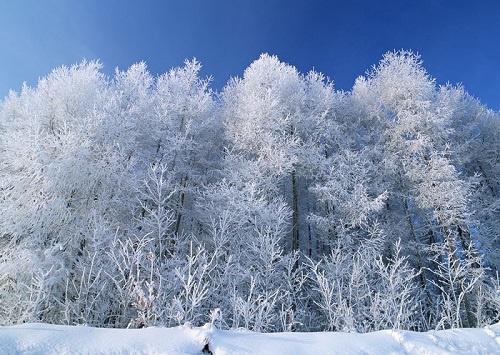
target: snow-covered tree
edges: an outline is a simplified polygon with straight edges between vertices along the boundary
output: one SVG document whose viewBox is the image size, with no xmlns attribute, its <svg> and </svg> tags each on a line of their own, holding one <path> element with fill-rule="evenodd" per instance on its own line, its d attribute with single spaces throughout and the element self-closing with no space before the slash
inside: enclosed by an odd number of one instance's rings
<svg viewBox="0 0 500 355">
<path fill-rule="evenodd" d="M 24 87 L 20 95 L 12 93 L 2 104 L 0 138 L 0 178 L 2 185 L 1 214 L 6 217 L 0 223 L 0 234 L 5 246 L 2 250 L 2 263 L 6 267 L 20 255 L 29 251 L 31 261 L 38 260 L 29 268 L 23 268 L 16 272 L 31 275 L 35 269 L 41 275 L 38 283 L 46 306 L 36 306 L 32 318 L 55 322 L 60 316 L 62 299 L 76 297 L 68 285 L 81 283 L 82 270 L 77 267 L 85 257 L 102 247 L 106 242 L 95 237 L 96 224 L 107 212 L 108 205 L 102 203 L 101 197 L 114 192 L 107 189 L 108 176 L 103 173 L 99 156 L 103 153 L 93 143 L 93 138 L 102 119 L 99 111 L 103 104 L 106 82 L 105 78 L 99 71 L 101 65 L 96 62 L 83 62 L 70 68 L 64 67 L 55 70 L 48 76 L 40 80 L 37 88 Z M 39 302 L 20 289 L 31 286 L 25 276 L 6 276 L 7 283 L 17 284 L 19 297 L 28 297 L 23 302 Z M 26 304 L 10 304 L 6 308 L 27 307 Z"/>
<path fill-rule="evenodd" d="M 225 328 L 244 327 L 258 331 L 335 329 L 362 332 L 387 328 L 427 330 L 438 327 L 482 326 L 498 321 L 498 234 L 499 116 L 456 85 L 437 86 L 424 68 L 419 56 L 411 51 L 387 52 L 379 63 L 357 80 L 351 92 L 335 91 L 332 81 L 314 70 L 304 75 L 274 56 L 263 54 L 246 69 L 242 78 L 232 78 L 218 96 L 211 91 L 209 79 L 200 78 L 201 64 L 194 59 L 155 78 L 142 61 L 107 78 L 96 61 L 56 69 L 33 88 L 23 87 L 21 94 L 11 93 L 0 105 L 0 324 L 41 321 L 55 323 L 119 327 L 214 322 Z"/>
<path fill-rule="evenodd" d="M 293 67 L 279 61 L 277 57 L 264 54 L 246 69 L 242 79 L 232 79 L 226 87 L 222 95 L 226 132 L 230 145 L 230 154 L 238 155 L 238 159 L 233 159 L 234 162 L 238 161 L 243 166 L 230 168 L 245 170 L 245 164 L 250 164 L 252 168 L 258 168 L 262 181 L 252 177 L 253 182 L 271 198 L 282 196 L 284 191 L 289 191 L 287 202 L 292 210 L 291 236 L 287 242 L 290 250 L 299 250 L 298 190 L 296 169 L 299 161 L 298 149 L 302 141 L 297 131 L 303 118 L 302 109 L 304 98 L 304 84 L 297 70 Z"/>
</svg>

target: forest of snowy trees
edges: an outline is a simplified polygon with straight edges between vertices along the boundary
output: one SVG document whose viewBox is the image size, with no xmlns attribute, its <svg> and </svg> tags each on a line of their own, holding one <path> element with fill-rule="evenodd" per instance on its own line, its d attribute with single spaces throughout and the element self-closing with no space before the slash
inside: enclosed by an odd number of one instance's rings
<svg viewBox="0 0 500 355">
<path fill-rule="evenodd" d="M 20 94 L 12 93 L 0 103 L 0 325 L 32 322 L 118 327 L 213 322 L 222 328 L 242 327 L 257 331 L 368 331 L 391 328 L 417 330 L 482 326 L 500 321 L 499 255 L 500 117 L 456 85 L 438 86 L 424 68 L 418 55 L 407 51 L 385 53 L 380 63 L 358 78 L 351 91 L 337 91 L 329 80 L 315 70 L 305 74 L 265 53 L 246 69 L 242 78 L 232 78 L 219 94 L 210 89 L 210 80 L 199 77 L 201 65 L 194 59 L 155 78 L 141 62 L 111 77 L 102 74 L 100 62 L 86 62 L 56 69 L 33 88 L 25 86 Z"/>
</svg>

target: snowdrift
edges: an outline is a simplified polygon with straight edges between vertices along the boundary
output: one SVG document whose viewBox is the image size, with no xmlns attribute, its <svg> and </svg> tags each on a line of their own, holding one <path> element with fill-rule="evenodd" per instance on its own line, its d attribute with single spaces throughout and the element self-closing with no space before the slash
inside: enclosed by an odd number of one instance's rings
<svg viewBox="0 0 500 355">
<path fill-rule="evenodd" d="M 194 327 L 187 325 L 171 328 L 152 327 L 143 329 L 107 329 L 82 326 L 64 326 L 33 323 L 14 326 L 0 327 L 0 354 L 159 354 L 197 354 L 210 353 L 218 355 L 232 354 L 385 354 L 500 354 L 500 323 L 480 329 L 459 329 L 423 332 L 385 330 L 366 334 L 333 332 L 299 333 L 259 333 L 248 331 L 234 331 L 220 330 L 210 324 L 200 327 Z"/>
</svg>

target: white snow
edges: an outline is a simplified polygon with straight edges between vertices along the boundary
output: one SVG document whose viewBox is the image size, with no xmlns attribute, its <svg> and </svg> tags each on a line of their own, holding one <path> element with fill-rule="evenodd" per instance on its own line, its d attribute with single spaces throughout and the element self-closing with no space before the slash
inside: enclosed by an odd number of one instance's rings
<svg viewBox="0 0 500 355">
<path fill-rule="evenodd" d="M 249 331 L 219 330 L 210 324 L 200 327 L 192 327 L 188 325 L 172 328 L 152 327 L 141 329 L 107 329 L 82 326 L 66 326 L 33 323 L 20 325 L 0 327 L 0 354 L 161 354 L 200 354 L 208 340 L 210 352 L 217 355 L 230 354 L 316 354 L 434 354 L 500 354 L 500 323 L 485 328 L 444 330 L 421 333 L 406 331 L 385 330 L 366 334 L 333 332 L 301 333 L 258 333 Z"/>
</svg>

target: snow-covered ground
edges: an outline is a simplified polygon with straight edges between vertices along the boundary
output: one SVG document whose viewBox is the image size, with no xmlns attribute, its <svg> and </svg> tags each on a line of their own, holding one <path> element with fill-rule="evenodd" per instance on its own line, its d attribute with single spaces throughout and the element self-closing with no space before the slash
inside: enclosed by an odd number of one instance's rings
<svg viewBox="0 0 500 355">
<path fill-rule="evenodd" d="M 200 327 L 191 327 L 187 325 L 174 328 L 153 327 L 142 329 L 106 329 L 81 326 L 63 326 L 34 323 L 0 328 L 0 354 L 162 354 L 203 354 L 202 349 L 216 354 L 343 354 L 500 354 L 500 323 L 481 329 L 458 329 L 420 333 L 408 331 L 397 331 L 387 330 L 364 334 L 332 332 L 312 333 L 280 333 L 266 334 L 247 331 L 231 331 L 219 330 L 211 325 Z"/>
</svg>

